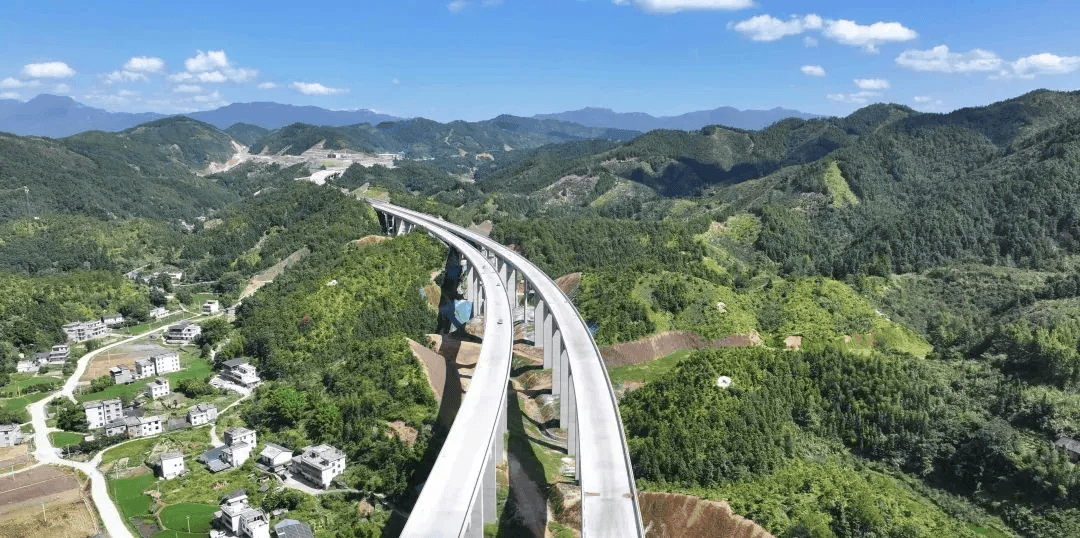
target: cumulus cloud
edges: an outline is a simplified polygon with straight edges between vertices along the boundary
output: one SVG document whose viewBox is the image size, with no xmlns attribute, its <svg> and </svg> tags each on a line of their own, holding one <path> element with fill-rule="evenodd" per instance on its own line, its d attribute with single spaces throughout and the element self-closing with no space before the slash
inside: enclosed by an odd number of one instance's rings
<svg viewBox="0 0 1080 538">
<path fill-rule="evenodd" d="M 153 74 L 161 73 L 165 68 L 165 63 L 161 58 L 144 56 L 136 56 L 129 59 L 123 67 L 123 70 L 136 73 Z"/>
<path fill-rule="evenodd" d="M 965 53 L 953 52 L 945 45 L 940 45 L 928 50 L 909 50 L 902 53 L 895 59 L 895 63 L 905 68 L 917 71 L 952 73 L 990 72 L 999 70 L 1004 62 L 996 53 L 978 48 Z"/>
<path fill-rule="evenodd" d="M 229 60 L 224 50 L 213 50 L 205 52 L 197 49 L 195 56 L 186 60 L 184 64 L 186 71 L 169 75 L 169 81 L 176 83 L 203 83 L 246 82 L 253 80 L 257 77 L 257 70 L 233 66 Z"/>
<path fill-rule="evenodd" d="M 0 92 L 0 99 L 19 99 L 20 95 L 16 92 L 7 91 L 9 92 Z"/>
<path fill-rule="evenodd" d="M 223 102 L 222 95 L 216 90 L 209 94 L 197 95 L 193 97 L 193 100 L 198 103 L 205 104 L 218 103 Z"/>
<path fill-rule="evenodd" d="M 840 44 L 861 47 L 870 52 L 877 52 L 877 46 L 888 43 L 912 40 L 919 36 L 916 32 L 900 23 L 879 21 L 869 25 L 862 25 L 850 20 L 842 19 L 823 19 L 817 15 L 793 16 L 786 20 L 780 19 L 763 13 L 728 26 L 750 40 L 764 42 L 775 41 L 789 36 L 802 34 L 811 31 L 820 31 L 822 36 Z M 818 45 L 818 39 L 807 35 L 804 39 L 804 45 L 810 47 Z"/>
<path fill-rule="evenodd" d="M 53 90 L 52 90 L 54 94 L 67 94 L 71 92 L 71 87 L 67 84 L 61 83 L 54 86 Z"/>
<path fill-rule="evenodd" d="M 320 83 L 308 82 L 293 82 L 292 87 L 304 95 L 320 95 L 318 96 L 331 95 L 345 93 L 347 89 L 327 87 Z"/>
<path fill-rule="evenodd" d="M 1041 53 L 1018 59 L 1010 64 L 1012 71 L 1009 75 L 1017 77 L 1030 78 L 1039 75 L 1051 75 L 1072 73 L 1080 69 L 1080 57 L 1064 57 L 1049 53 Z"/>
<path fill-rule="evenodd" d="M 875 99 L 881 97 L 881 93 L 872 91 L 864 91 L 852 93 L 842 93 L 828 94 L 826 97 L 831 100 L 839 102 L 858 104 L 867 104 L 871 99 Z"/>
<path fill-rule="evenodd" d="M 39 81 L 35 80 L 26 81 L 17 79 L 12 77 L 7 77 L 0 81 L 0 89 L 17 89 L 37 87 L 40 83 Z"/>
<path fill-rule="evenodd" d="M 923 103 L 930 102 L 933 98 L 929 96 L 916 96 L 912 99 L 917 103 Z"/>
<path fill-rule="evenodd" d="M 616 5 L 632 5 L 643 11 L 651 13 L 673 13 L 683 11 L 694 11 L 715 10 L 734 11 L 749 8 L 755 5 L 755 0 L 612 0 Z"/>
<path fill-rule="evenodd" d="M 889 80 L 878 78 L 876 79 L 855 79 L 854 82 L 857 87 L 864 90 L 878 91 L 888 89 L 890 86 Z"/>
<path fill-rule="evenodd" d="M 275 83 L 271 82 L 263 82 L 258 85 L 258 89 L 260 89 L 264 90 L 277 88 L 279 86 Z"/>
<path fill-rule="evenodd" d="M 70 67 L 65 62 L 51 62 L 28 64 L 24 65 L 22 72 L 23 77 L 36 78 L 66 78 L 74 76 L 76 74 L 75 70 Z"/>
<path fill-rule="evenodd" d="M 825 37 L 841 44 L 863 47 L 867 51 L 876 52 L 878 45 L 894 42 L 914 40 L 918 35 L 915 31 L 897 22 L 878 22 L 868 25 L 861 25 L 853 21 L 840 19 L 842 20 L 828 21 L 823 32 Z"/>
<path fill-rule="evenodd" d="M 826 73 L 823 67 L 819 65 L 805 65 L 801 67 L 801 72 L 807 76 L 822 77 L 826 76 Z"/>
<path fill-rule="evenodd" d="M 787 20 L 782 20 L 766 14 L 761 14 L 731 25 L 732 29 L 749 39 L 754 41 L 767 42 L 775 41 L 791 35 L 801 34 L 808 30 L 817 30 L 823 27 L 823 19 L 815 14 L 810 14 L 803 17 L 794 16 Z"/>
<path fill-rule="evenodd" d="M 173 91 L 179 93 L 199 93 L 203 91 L 202 87 L 198 85 L 186 84 L 178 84 L 172 88 Z"/>
</svg>

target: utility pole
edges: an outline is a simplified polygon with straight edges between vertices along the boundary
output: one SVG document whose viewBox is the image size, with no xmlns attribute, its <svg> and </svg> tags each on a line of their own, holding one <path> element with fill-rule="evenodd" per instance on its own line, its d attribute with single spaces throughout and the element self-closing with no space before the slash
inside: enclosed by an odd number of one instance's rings
<svg viewBox="0 0 1080 538">
<path fill-rule="evenodd" d="M 41 504 L 42 508 L 43 518 L 43 522 L 47 524 L 47 521 L 45 509 L 45 504 L 43 500 Z"/>
<path fill-rule="evenodd" d="M 190 523 L 190 515 L 188 515 L 186 516 L 187 522 L 187 529 L 189 534 L 191 534 Z"/>
</svg>

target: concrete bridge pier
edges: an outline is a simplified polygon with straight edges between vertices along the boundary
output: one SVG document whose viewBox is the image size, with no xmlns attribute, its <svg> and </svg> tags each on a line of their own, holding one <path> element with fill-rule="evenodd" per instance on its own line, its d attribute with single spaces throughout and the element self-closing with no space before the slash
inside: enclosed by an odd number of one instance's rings
<svg viewBox="0 0 1080 538">
<path fill-rule="evenodd" d="M 568 380 L 568 403 L 567 407 L 569 415 L 569 420 L 567 424 L 567 452 L 569 456 L 575 458 L 575 480 L 580 480 L 580 476 L 581 472 L 578 457 L 580 453 L 580 436 L 578 430 L 578 419 L 576 389 L 572 372 Z"/>
<path fill-rule="evenodd" d="M 554 327 L 554 331 L 551 334 L 550 341 L 551 345 L 545 348 L 545 362 L 547 362 L 547 357 L 550 350 L 552 375 L 552 383 L 551 394 L 556 398 L 561 398 L 562 393 L 561 378 L 561 371 L 565 364 L 560 359 L 562 343 L 561 333 L 558 327 Z"/>
<path fill-rule="evenodd" d="M 547 315 L 544 300 L 538 298 L 533 313 L 533 333 L 532 338 L 534 347 L 545 347 L 544 339 L 545 329 L 545 319 Z M 545 369 L 550 366 L 545 361 Z"/>
<path fill-rule="evenodd" d="M 572 399 L 573 395 L 570 389 L 570 370 L 569 355 L 564 345 L 560 345 L 559 358 L 558 362 L 560 362 L 559 375 L 560 423 L 560 427 L 569 428 L 572 423 L 570 418 L 570 414 L 573 403 Z"/>
</svg>

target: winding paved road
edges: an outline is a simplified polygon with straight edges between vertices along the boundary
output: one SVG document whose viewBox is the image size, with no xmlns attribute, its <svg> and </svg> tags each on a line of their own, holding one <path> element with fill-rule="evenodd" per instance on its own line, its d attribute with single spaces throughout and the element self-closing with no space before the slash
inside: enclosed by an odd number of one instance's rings
<svg viewBox="0 0 1080 538">
<path fill-rule="evenodd" d="M 46 464 L 60 465 L 77 469 L 87 475 L 91 482 L 91 495 L 106 531 L 113 538 L 134 538 L 118 509 L 109 496 L 106 479 L 97 468 L 101 460 L 104 450 L 100 451 L 88 462 L 78 462 L 61 458 L 57 450 L 51 443 L 48 433 L 61 430 L 54 428 L 48 428 L 46 421 L 46 406 L 56 398 L 66 397 L 75 402 L 73 394 L 90 361 L 100 353 L 141 338 L 153 333 L 166 330 L 168 325 L 159 327 L 102 347 L 81 357 L 74 372 L 68 379 L 60 390 L 43 399 L 28 406 L 34 431 L 34 455 L 39 465 Z"/>
</svg>

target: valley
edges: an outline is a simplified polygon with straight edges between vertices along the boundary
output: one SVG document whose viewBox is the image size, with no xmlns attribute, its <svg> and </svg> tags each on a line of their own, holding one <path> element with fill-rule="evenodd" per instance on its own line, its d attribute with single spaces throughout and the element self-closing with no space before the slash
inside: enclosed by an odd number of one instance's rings
<svg viewBox="0 0 1080 538">
<path fill-rule="evenodd" d="M 117 133 L 86 133 L 59 140 L 0 136 L 0 191 L 30 183 L 30 219 L 24 197 L 0 200 L 0 424 L 15 424 L 33 439 L 36 464 L 78 462 L 109 532 L 172 537 L 181 511 L 203 527 L 223 496 L 238 488 L 274 523 L 289 518 L 314 523 L 319 537 L 396 535 L 403 526 L 452 427 L 445 401 L 466 398 L 478 337 L 449 327 L 434 305 L 469 297 L 449 276 L 446 245 L 421 233 L 389 234 L 366 196 L 467 227 L 484 226 L 492 239 L 559 281 L 607 365 L 641 506 L 649 505 L 650 537 L 729 525 L 734 536 L 1075 536 L 1080 530 L 1080 472 L 1067 442 L 1080 436 L 1080 333 L 1077 329 L 1077 159 L 1080 93 L 1037 91 L 984 107 L 931 115 L 898 105 L 871 105 L 843 118 L 785 119 L 755 132 L 715 125 L 692 131 L 621 133 L 515 117 L 445 124 L 420 119 L 346 126 L 218 127 L 181 117 L 157 120 Z M 57 402 L 127 395 L 154 410 L 138 385 L 107 387 L 108 368 L 85 368 L 115 340 L 72 343 L 68 360 L 18 372 L 15 365 L 62 342 L 64 324 L 122 314 L 133 339 L 196 315 L 210 299 L 238 309 L 229 318 L 194 317 L 204 336 L 177 348 L 191 375 L 170 374 L 186 394 L 169 402 L 221 402 L 214 433 L 241 427 L 258 433 L 256 448 L 330 445 L 343 452 L 348 467 L 322 495 L 300 494 L 248 462 L 214 475 L 197 460 L 214 439 L 207 426 L 172 431 L 112 446 L 89 443 L 81 408 Z M 561 423 L 555 376 L 539 361 L 534 315 L 515 325 L 506 442 L 512 458 L 497 471 L 498 515 L 486 535 L 580 535 L 582 499 L 565 444 L 573 434 Z M 263 381 L 242 401 L 208 383 L 235 358 L 251 363 Z M 172 450 L 182 454 L 188 474 L 157 481 L 147 463 Z M 522 284 L 514 305 L 534 313 L 538 303 Z M 150 326 L 152 308 L 185 314 Z M 689 513 L 709 523 L 673 525 Z M 467 390 L 446 392 L 454 380 Z M 52 446 L 67 446 L 62 461 Z"/>
</svg>

